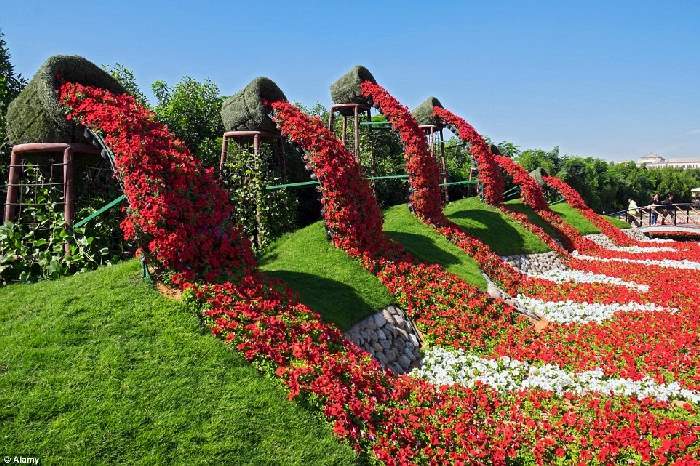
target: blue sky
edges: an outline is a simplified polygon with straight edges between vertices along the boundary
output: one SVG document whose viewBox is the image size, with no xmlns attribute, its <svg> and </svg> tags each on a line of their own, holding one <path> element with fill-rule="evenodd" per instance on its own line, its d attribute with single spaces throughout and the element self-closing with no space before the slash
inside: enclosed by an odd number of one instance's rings
<svg viewBox="0 0 700 466">
<path fill-rule="evenodd" d="M 442 2 L 435 8 L 428 2 L 392 1 L 275 1 L 257 2 L 175 1 L 63 1 L 1 1 L 0 22 L 18 71 L 30 77 L 45 58 L 53 54 L 80 54 L 99 64 L 121 63 L 132 69 L 144 90 L 157 78 L 173 83 L 185 75 L 215 80 L 224 94 L 232 94 L 255 76 L 264 75 L 276 81 L 292 101 L 329 103 L 329 84 L 354 64 L 367 65 L 380 83 L 411 108 L 430 95 L 436 95 L 444 105 L 472 122 L 479 131 L 497 141 L 509 140 L 523 148 L 549 148 L 558 144 L 563 153 L 597 156 L 613 160 L 634 159 L 651 151 L 674 157 L 700 157 L 700 2 L 686 1 L 546 2 Z"/>
</svg>

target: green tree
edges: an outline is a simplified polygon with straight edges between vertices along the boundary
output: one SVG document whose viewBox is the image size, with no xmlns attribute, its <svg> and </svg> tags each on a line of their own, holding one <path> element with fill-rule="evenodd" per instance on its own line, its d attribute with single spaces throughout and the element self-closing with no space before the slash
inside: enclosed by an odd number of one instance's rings
<svg viewBox="0 0 700 466">
<path fill-rule="evenodd" d="M 4 33 L 0 29 L 0 178 L 5 181 L 9 159 L 9 145 L 7 139 L 5 118 L 8 106 L 13 99 L 19 94 L 26 84 L 26 80 L 20 75 L 15 75 L 14 67 L 11 62 L 11 56 L 4 38 Z"/>
<path fill-rule="evenodd" d="M 540 149 L 533 149 L 522 151 L 517 157 L 517 162 L 525 168 L 526 170 L 531 171 L 537 168 L 542 168 L 549 173 L 553 174 L 559 171 L 561 161 L 559 153 L 559 147 L 557 146 L 551 150 L 547 151 Z"/>
<path fill-rule="evenodd" d="M 113 65 L 103 65 L 102 68 L 113 76 L 131 95 L 135 97 L 138 102 L 144 106 L 149 107 L 148 99 L 138 86 L 133 71 L 120 63 L 116 63 Z"/>
<path fill-rule="evenodd" d="M 185 143 L 192 153 L 200 157 L 205 165 L 212 167 L 217 165 L 220 151 L 220 139 L 224 130 L 220 112 L 222 100 L 218 86 L 210 80 L 199 82 L 190 77 L 185 77 L 171 88 L 163 81 L 155 81 L 152 85 L 152 89 L 157 101 L 154 111 L 160 120 L 165 123 L 174 134 Z"/>
</svg>

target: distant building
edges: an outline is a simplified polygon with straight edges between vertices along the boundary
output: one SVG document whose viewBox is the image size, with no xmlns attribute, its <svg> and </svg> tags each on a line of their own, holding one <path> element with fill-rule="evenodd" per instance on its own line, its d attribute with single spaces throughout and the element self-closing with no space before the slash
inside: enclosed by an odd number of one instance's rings
<svg viewBox="0 0 700 466">
<path fill-rule="evenodd" d="M 700 168 L 700 159 L 673 159 L 669 160 L 658 154 L 650 154 L 639 158 L 638 165 L 647 167 L 648 168 L 678 168 L 683 169 Z"/>
</svg>

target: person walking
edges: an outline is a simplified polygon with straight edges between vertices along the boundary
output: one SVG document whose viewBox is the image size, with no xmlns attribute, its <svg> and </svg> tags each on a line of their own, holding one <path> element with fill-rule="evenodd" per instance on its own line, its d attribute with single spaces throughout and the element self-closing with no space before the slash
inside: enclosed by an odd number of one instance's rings
<svg viewBox="0 0 700 466">
<path fill-rule="evenodd" d="M 666 225 L 666 218 L 669 216 L 673 216 L 674 207 L 673 204 L 673 196 L 670 192 L 666 198 L 663 202 L 663 208 L 662 210 L 663 214 L 661 225 Z"/>
<path fill-rule="evenodd" d="M 638 206 L 634 200 L 630 198 L 629 200 L 628 198 L 628 208 L 627 212 L 628 218 L 628 222 L 638 227 L 636 218 Z"/>
<path fill-rule="evenodd" d="M 650 207 L 650 225 L 656 225 L 658 218 L 658 213 L 657 208 L 660 204 L 660 197 L 659 193 L 655 193 L 652 198 Z"/>
</svg>

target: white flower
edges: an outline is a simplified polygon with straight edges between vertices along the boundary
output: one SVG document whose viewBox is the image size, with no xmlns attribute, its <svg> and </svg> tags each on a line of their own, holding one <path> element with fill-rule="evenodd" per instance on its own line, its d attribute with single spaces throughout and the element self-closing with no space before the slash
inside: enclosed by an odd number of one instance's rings
<svg viewBox="0 0 700 466">
<path fill-rule="evenodd" d="M 674 399 L 700 403 L 700 392 L 684 388 L 677 382 L 666 384 L 660 384 L 649 378 L 638 380 L 619 378 L 606 378 L 600 368 L 582 372 L 570 372 L 552 364 L 533 365 L 506 357 L 495 359 L 488 359 L 469 354 L 461 350 L 453 350 L 440 347 L 431 347 L 425 353 L 422 367 L 414 369 L 411 376 L 424 378 L 432 383 L 441 385 L 458 384 L 472 388 L 477 381 L 503 391 L 537 388 L 551 391 L 559 395 L 570 392 L 580 395 L 591 392 L 635 397 L 639 399 L 652 398 L 662 401 Z"/>
</svg>

